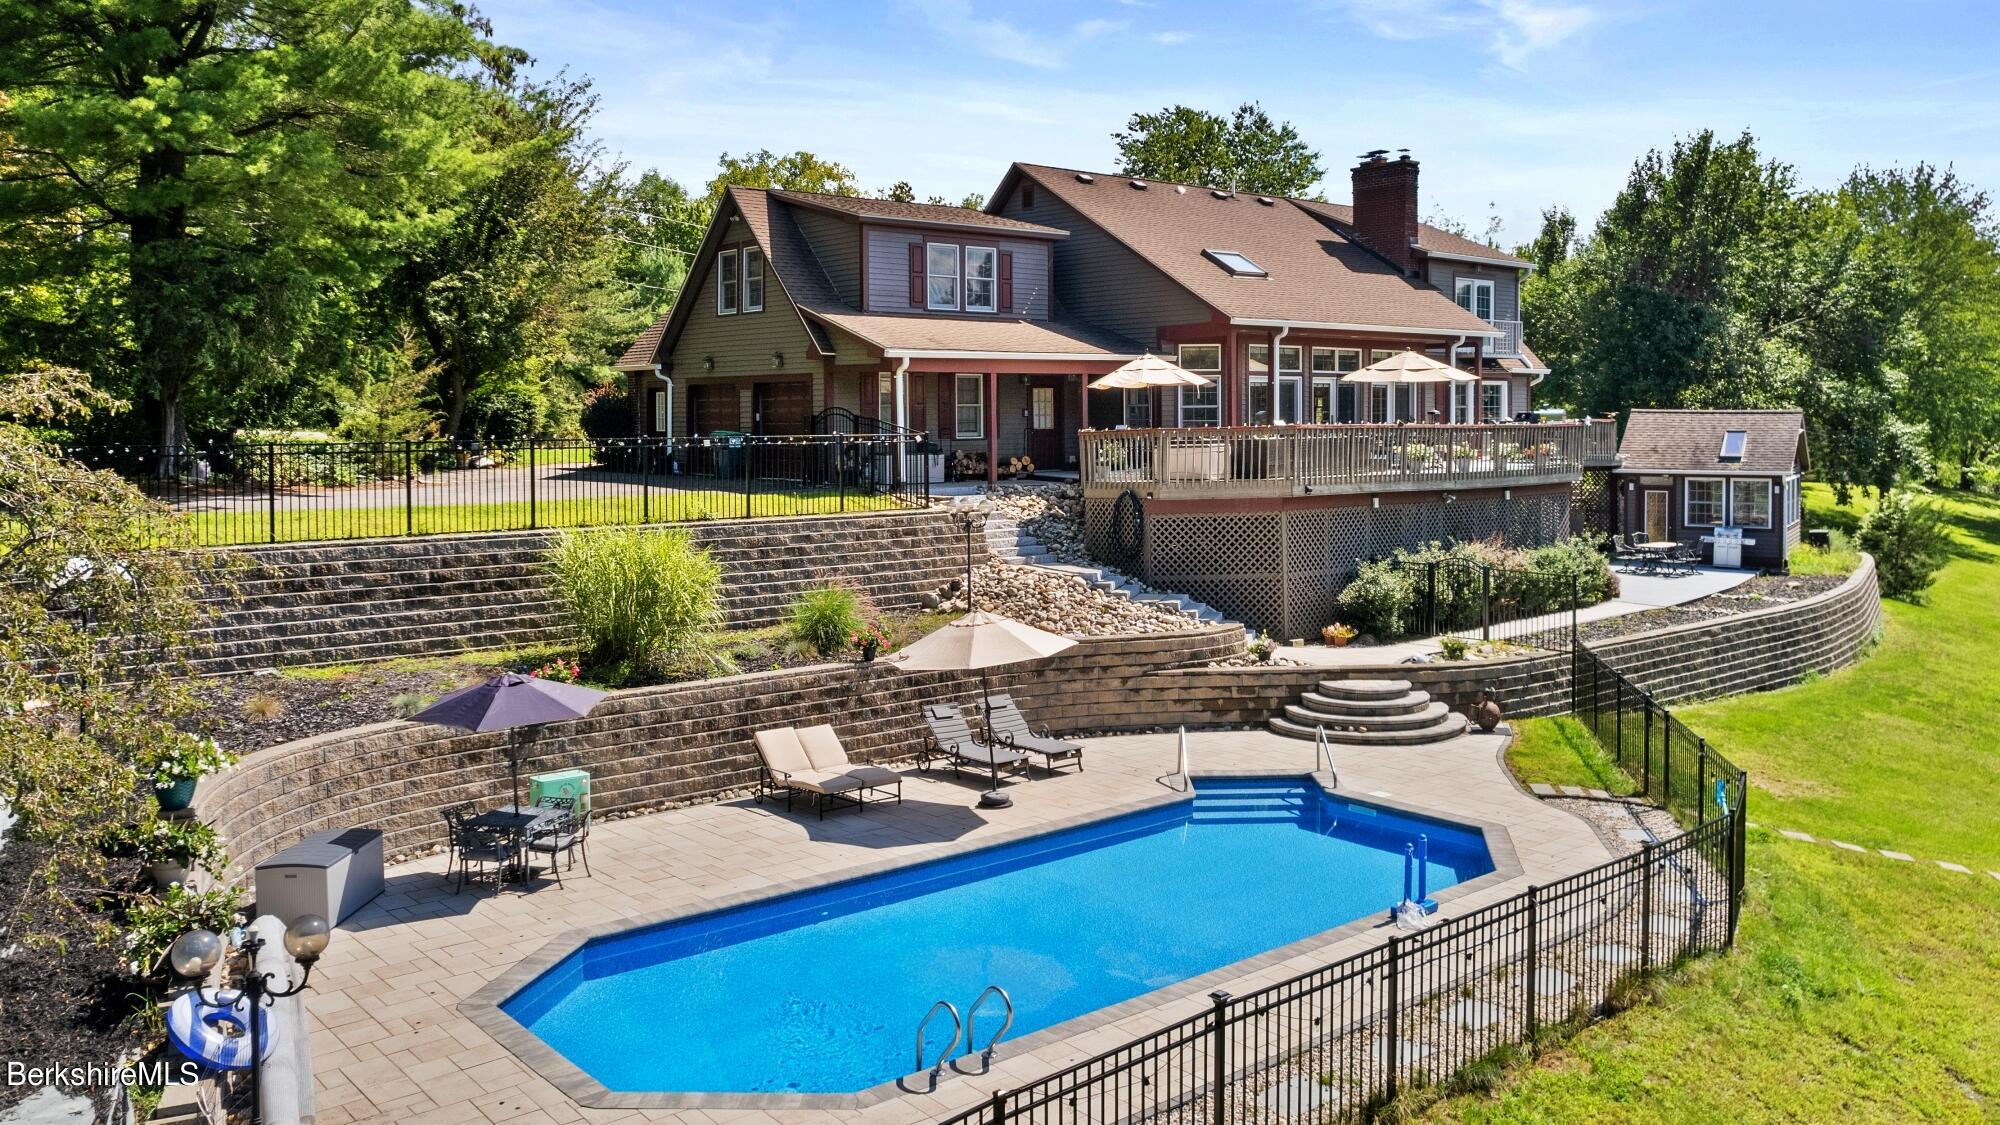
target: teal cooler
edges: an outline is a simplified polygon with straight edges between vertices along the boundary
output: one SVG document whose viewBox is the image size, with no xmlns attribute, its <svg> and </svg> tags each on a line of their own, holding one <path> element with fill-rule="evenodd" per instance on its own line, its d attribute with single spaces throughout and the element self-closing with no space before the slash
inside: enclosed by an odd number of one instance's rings
<svg viewBox="0 0 2000 1125">
<path fill-rule="evenodd" d="M 581 769 L 570 769 L 531 776 L 528 791 L 529 804 L 538 804 L 543 797 L 571 797 L 576 799 L 576 809 L 579 815 L 590 813 L 591 805 L 589 772 Z"/>
</svg>

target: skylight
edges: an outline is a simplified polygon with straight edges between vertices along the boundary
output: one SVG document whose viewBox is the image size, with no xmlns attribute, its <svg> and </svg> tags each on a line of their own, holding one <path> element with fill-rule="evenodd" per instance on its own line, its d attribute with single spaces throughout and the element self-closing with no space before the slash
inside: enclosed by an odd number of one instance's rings
<svg viewBox="0 0 2000 1125">
<path fill-rule="evenodd" d="M 1747 432 L 1739 430 L 1726 431 L 1723 441 L 1719 460 L 1728 461 L 1741 461 L 1744 455 L 1747 439 Z"/>
<path fill-rule="evenodd" d="M 1203 253 L 1234 276 L 1253 277 L 1268 277 L 1267 271 L 1241 252 L 1230 250 L 1205 249 Z"/>
</svg>

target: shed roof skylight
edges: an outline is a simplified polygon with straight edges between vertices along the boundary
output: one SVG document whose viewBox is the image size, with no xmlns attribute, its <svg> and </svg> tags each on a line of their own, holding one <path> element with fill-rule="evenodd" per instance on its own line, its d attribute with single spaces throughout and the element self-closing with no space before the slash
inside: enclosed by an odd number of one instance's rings
<svg viewBox="0 0 2000 1125">
<path fill-rule="evenodd" d="M 1231 250 L 1204 249 L 1203 253 L 1234 276 L 1257 277 L 1268 277 L 1267 271 L 1243 253 Z"/>
<path fill-rule="evenodd" d="M 1725 461 L 1741 461 L 1744 455 L 1747 441 L 1747 431 L 1731 430 L 1725 432 L 1719 459 Z"/>
</svg>

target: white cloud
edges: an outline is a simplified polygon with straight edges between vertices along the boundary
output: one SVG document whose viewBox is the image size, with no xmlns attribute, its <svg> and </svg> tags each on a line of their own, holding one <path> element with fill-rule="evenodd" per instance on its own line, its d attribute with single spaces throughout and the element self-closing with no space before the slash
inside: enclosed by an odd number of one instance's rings
<svg viewBox="0 0 2000 1125">
<path fill-rule="evenodd" d="M 1597 21 L 1598 13 L 1586 5 L 1555 0 L 1339 0 L 1338 6 L 1375 35 L 1390 39 L 1414 40 L 1453 36 L 1471 36 L 1483 40 L 1485 49 L 1507 68 L 1522 69 L 1533 56 L 1561 44 Z"/>
<path fill-rule="evenodd" d="M 1193 33 L 1184 31 L 1165 31 L 1154 33 L 1150 38 L 1155 44 L 1163 46 L 1176 46 L 1185 44 L 1192 41 L 1195 37 Z"/>
<path fill-rule="evenodd" d="M 930 0 L 919 8 L 934 32 L 992 58 L 1044 69 L 1065 66 L 1070 52 L 1080 44 L 1129 29 L 1131 21 L 1123 19 L 1093 18 L 1080 21 L 1064 33 L 1045 34 L 1023 29 L 1005 19 L 976 16 L 971 0 Z"/>
</svg>

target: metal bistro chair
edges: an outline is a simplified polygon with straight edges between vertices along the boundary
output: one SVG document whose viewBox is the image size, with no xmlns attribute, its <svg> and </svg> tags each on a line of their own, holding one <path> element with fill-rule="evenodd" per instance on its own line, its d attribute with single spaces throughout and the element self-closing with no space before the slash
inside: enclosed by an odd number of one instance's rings
<svg viewBox="0 0 2000 1125">
<path fill-rule="evenodd" d="M 466 824 L 461 826 L 457 839 L 458 879 L 455 891 L 462 891 L 472 864 L 479 863 L 482 876 L 487 866 L 493 867 L 497 894 L 508 868 L 515 865 L 520 858 L 521 842 L 517 834 L 507 830 Z"/>
<path fill-rule="evenodd" d="M 549 855 L 553 870 L 558 854 L 567 858 L 572 870 L 578 853 L 582 855 L 587 876 L 591 875 L 587 850 L 590 820 L 589 813 L 576 814 L 577 797 L 548 795 L 537 800 L 537 807 L 559 810 L 561 814 L 553 825 L 537 831 L 528 844 L 529 852 Z M 560 870 L 556 869 L 558 884 L 562 882 Z"/>
<path fill-rule="evenodd" d="M 476 806 L 470 802 L 461 802 L 442 809 L 441 814 L 446 826 L 447 864 L 447 878 L 455 867 L 460 834 L 466 822 L 476 815 Z"/>
</svg>

